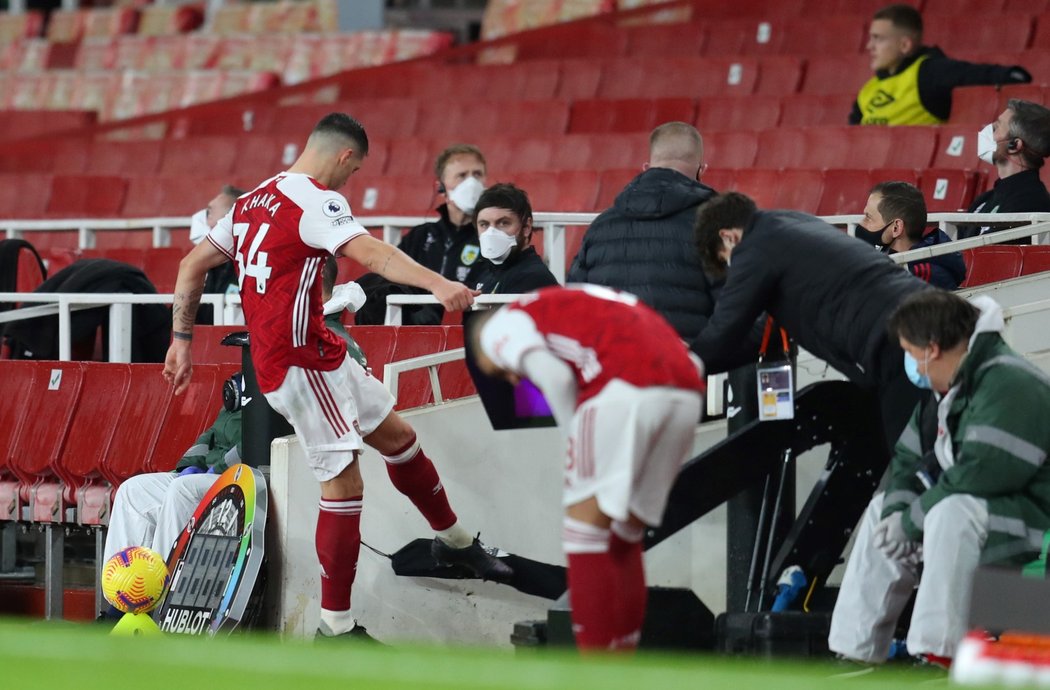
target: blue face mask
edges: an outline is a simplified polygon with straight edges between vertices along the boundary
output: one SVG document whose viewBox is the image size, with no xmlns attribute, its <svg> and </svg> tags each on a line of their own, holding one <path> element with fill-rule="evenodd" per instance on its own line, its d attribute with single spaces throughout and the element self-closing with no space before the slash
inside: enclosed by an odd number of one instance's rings
<svg viewBox="0 0 1050 690">
<path fill-rule="evenodd" d="M 930 380 L 927 375 L 919 374 L 917 360 L 909 353 L 905 350 L 904 355 L 904 369 L 907 376 L 913 385 L 921 389 L 932 389 L 932 385 Z"/>
</svg>

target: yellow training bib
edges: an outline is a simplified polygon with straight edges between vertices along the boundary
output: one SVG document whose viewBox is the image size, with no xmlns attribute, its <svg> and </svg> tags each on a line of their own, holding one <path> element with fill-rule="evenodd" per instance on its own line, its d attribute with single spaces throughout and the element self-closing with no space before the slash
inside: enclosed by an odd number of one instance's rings
<svg viewBox="0 0 1050 690">
<path fill-rule="evenodd" d="M 944 122 L 924 108 L 919 97 L 918 82 L 918 73 L 920 66 L 929 56 L 922 56 L 902 72 L 883 79 L 872 77 L 860 90 L 857 101 L 862 114 L 861 124 L 890 125 L 926 125 Z"/>
</svg>

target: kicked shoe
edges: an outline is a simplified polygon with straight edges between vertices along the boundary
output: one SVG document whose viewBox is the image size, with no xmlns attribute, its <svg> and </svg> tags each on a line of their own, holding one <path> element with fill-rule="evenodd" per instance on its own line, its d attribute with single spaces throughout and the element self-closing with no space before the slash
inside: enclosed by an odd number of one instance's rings
<svg viewBox="0 0 1050 690">
<path fill-rule="evenodd" d="M 364 626 L 357 624 L 350 630 L 346 632 L 334 635 L 325 623 L 321 621 L 315 634 L 315 642 L 319 641 L 326 642 L 338 639 L 342 641 L 348 641 L 369 643 L 378 645 L 383 643 L 381 643 L 369 634 Z"/>
<path fill-rule="evenodd" d="M 477 578 L 504 583 L 510 580 L 514 571 L 497 557 L 498 549 L 491 547 L 486 547 L 481 543 L 478 535 L 474 539 L 471 545 L 463 548 L 454 548 L 436 536 L 431 545 L 431 553 L 436 562 L 440 565 L 449 566 L 460 565 L 474 573 Z"/>
</svg>

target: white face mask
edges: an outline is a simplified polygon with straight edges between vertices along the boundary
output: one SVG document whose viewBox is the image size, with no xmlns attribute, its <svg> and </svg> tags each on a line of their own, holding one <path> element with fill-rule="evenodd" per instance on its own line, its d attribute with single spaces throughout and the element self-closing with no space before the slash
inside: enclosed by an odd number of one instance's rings
<svg viewBox="0 0 1050 690">
<path fill-rule="evenodd" d="M 479 179 L 472 177 L 468 177 L 448 193 L 448 199 L 454 203 L 459 209 L 465 213 L 469 214 L 473 212 L 477 202 L 485 188 Z"/>
<path fill-rule="evenodd" d="M 992 124 L 988 124 L 984 128 L 980 130 L 977 136 L 977 154 L 979 159 L 989 164 L 994 164 L 993 157 L 998 145 L 994 137 L 993 128 Z"/>
<path fill-rule="evenodd" d="M 479 237 L 480 250 L 483 257 L 496 264 L 500 264 L 504 262 L 517 243 L 517 238 L 495 228 L 491 228 L 483 232 Z"/>
</svg>

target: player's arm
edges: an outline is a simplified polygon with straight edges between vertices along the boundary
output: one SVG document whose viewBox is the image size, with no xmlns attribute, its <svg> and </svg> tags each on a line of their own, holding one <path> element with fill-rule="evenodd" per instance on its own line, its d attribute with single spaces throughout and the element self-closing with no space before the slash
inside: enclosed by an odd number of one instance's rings
<svg viewBox="0 0 1050 690">
<path fill-rule="evenodd" d="M 208 271 L 228 260 L 227 256 L 207 239 L 198 244 L 181 260 L 175 287 L 172 314 L 172 342 L 167 353 L 163 375 L 175 388 L 175 395 L 181 394 L 189 384 L 192 372 L 190 349 L 193 328 L 203 292 L 204 281 Z"/>
<path fill-rule="evenodd" d="M 417 263 L 396 247 L 366 234 L 360 234 L 338 248 L 338 255 L 347 257 L 363 265 L 369 270 L 392 282 L 420 288 L 431 292 L 446 309 L 452 311 L 463 311 L 473 304 L 474 296 L 479 293 L 469 289 L 461 283 L 451 281 Z"/>
<path fill-rule="evenodd" d="M 522 360 L 523 374 L 542 391 L 559 426 L 568 431 L 577 406 L 578 390 L 573 370 L 569 365 L 545 349 L 534 349 L 527 352 Z"/>
</svg>

